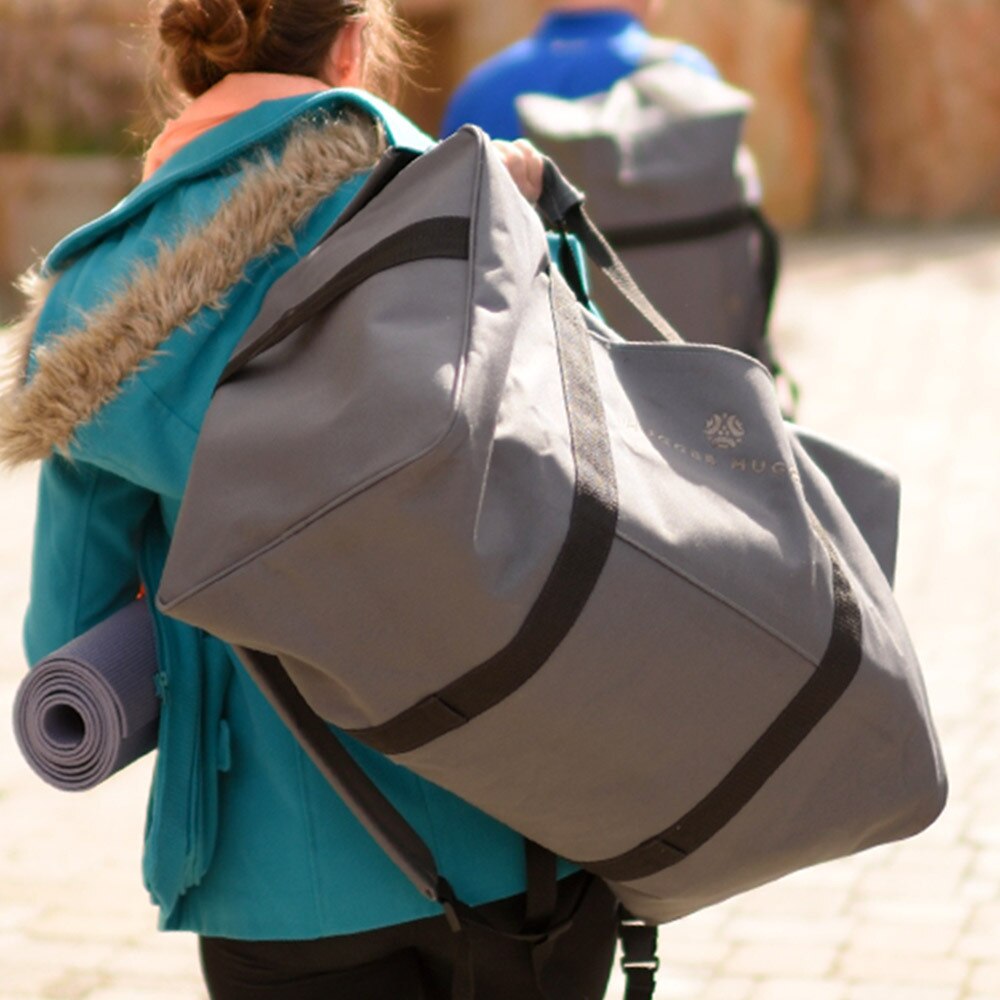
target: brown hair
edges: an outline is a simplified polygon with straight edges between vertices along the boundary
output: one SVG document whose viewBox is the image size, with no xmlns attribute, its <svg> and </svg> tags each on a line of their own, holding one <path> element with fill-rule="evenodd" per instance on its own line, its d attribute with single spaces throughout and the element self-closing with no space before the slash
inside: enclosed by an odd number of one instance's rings
<svg viewBox="0 0 1000 1000">
<path fill-rule="evenodd" d="M 365 54 L 362 72 L 364 85 L 371 91 L 391 100 L 397 97 L 407 69 L 413 64 L 406 47 L 410 40 L 392 9 L 390 0 L 200 0 L 164 0 L 159 18 L 160 60 L 170 83 L 192 97 L 198 96 L 231 72 L 272 72 L 318 77 L 338 32 L 352 18 L 366 13 Z"/>
</svg>

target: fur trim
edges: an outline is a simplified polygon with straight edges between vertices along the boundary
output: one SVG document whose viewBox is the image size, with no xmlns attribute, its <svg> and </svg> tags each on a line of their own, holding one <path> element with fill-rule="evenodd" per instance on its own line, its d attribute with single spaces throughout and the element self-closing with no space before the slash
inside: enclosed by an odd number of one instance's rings
<svg viewBox="0 0 1000 1000">
<path fill-rule="evenodd" d="M 55 282 L 51 276 L 43 276 L 39 267 L 30 269 L 18 282 L 17 287 L 27 301 L 26 309 L 19 320 L 1 333 L 9 339 L 0 361 L 0 408 L 5 400 L 23 388 L 30 359 L 33 338 L 41 311 Z"/>
<path fill-rule="evenodd" d="M 241 279 L 248 264 L 278 245 L 294 245 L 294 234 L 313 209 L 351 176 L 373 165 L 386 146 L 383 135 L 370 119 L 355 113 L 319 125 L 302 125 L 290 135 L 280 162 L 267 154 L 246 167 L 244 179 L 213 217 L 162 249 L 153 264 L 139 264 L 116 295 L 82 319 L 81 323 L 35 351 L 36 369 L 30 381 L 25 378 L 31 344 L 45 299 L 55 280 L 31 278 L 33 303 L 14 329 L 17 368 L 0 398 L 0 464 L 11 466 L 46 457 L 54 451 L 66 453 L 76 431 L 119 394 L 123 383 L 140 369 L 178 327 L 184 327 L 205 307 L 219 307 L 227 291 Z"/>
</svg>

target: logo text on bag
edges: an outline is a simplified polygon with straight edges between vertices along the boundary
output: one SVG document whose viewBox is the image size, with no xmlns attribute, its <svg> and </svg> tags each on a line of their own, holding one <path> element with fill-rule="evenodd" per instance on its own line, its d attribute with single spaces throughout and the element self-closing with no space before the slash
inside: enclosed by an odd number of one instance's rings
<svg viewBox="0 0 1000 1000">
<path fill-rule="evenodd" d="M 647 436 L 653 441 L 672 450 L 676 454 L 684 456 L 702 465 L 736 472 L 783 477 L 787 476 L 793 481 L 799 481 L 798 470 L 784 461 L 734 455 L 726 459 L 714 452 L 692 447 L 655 430 L 647 429 Z M 738 416 L 725 412 L 711 414 L 704 427 L 704 435 L 717 452 L 733 451 L 741 445 L 745 436 L 745 427 Z"/>
</svg>

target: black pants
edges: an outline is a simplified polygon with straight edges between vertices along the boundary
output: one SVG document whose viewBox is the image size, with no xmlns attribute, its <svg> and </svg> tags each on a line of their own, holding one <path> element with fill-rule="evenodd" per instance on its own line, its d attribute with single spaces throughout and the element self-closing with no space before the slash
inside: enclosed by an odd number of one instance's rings
<svg viewBox="0 0 1000 1000">
<path fill-rule="evenodd" d="M 455 936 L 442 916 L 363 933 L 305 941 L 245 941 L 203 937 L 200 942 L 202 967 L 212 1000 L 449 1000 L 456 954 Z M 618 904 L 604 883 L 581 872 L 560 882 L 556 920 L 577 913 L 568 929 L 557 938 L 544 965 L 540 991 L 529 945 L 476 927 L 466 932 L 472 952 L 476 1000 L 598 1000 L 605 994 L 616 942 Z M 519 931 L 524 915 L 523 895 L 478 908 L 478 912 L 500 930 Z"/>
</svg>

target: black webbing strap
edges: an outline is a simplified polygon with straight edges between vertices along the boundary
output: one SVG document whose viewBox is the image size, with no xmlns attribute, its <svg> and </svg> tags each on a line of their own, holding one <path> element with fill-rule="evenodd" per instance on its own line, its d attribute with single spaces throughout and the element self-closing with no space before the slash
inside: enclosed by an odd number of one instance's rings
<svg viewBox="0 0 1000 1000">
<path fill-rule="evenodd" d="M 521 932 L 533 939 L 530 944 L 531 960 L 539 995 L 546 996 L 544 978 L 545 970 L 559 937 L 570 927 L 570 920 L 556 925 L 559 888 L 557 877 L 558 859 L 554 854 L 533 841 L 525 839 L 526 890 L 525 897 L 525 912 Z"/>
<path fill-rule="evenodd" d="M 790 412 L 785 413 L 786 418 L 794 417 L 800 397 L 800 389 L 796 380 L 785 370 L 772 351 L 769 331 L 781 265 L 781 243 L 779 234 L 759 209 L 754 208 L 751 219 L 760 240 L 760 261 L 758 271 L 764 311 L 762 319 L 762 335 L 755 355 L 769 370 L 776 380 L 780 379 L 787 388 L 790 399 Z"/>
<path fill-rule="evenodd" d="M 385 754 L 397 754 L 415 749 L 464 724 L 498 704 L 530 679 L 549 658 L 579 617 L 597 582 L 613 543 L 618 515 L 617 485 L 604 409 L 600 396 L 590 340 L 572 292 L 557 270 L 552 272 L 552 306 L 558 357 L 568 420 L 575 479 L 567 532 L 545 583 L 514 637 L 505 647 L 446 686 L 380 725 L 351 731 L 351 735 Z"/>
<path fill-rule="evenodd" d="M 521 932 L 501 930 L 456 897 L 449 883 L 439 873 L 429 847 L 353 759 L 326 722 L 307 703 L 276 656 L 244 648 L 236 648 L 241 663 L 326 780 L 386 854 L 425 897 L 440 904 L 455 936 L 452 1000 L 474 1000 L 474 964 L 467 928 L 474 926 L 489 933 L 524 943 L 528 947 L 541 990 L 541 973 L 556 940 L 570 928 L 575 912 L 556 925 L 555 921 L 558 892 L 555 855 L 526 839 L 526 912 Z"/>
<path fill-rule="evenodd" d="M 313 292 L 287 309 L 278 320 L 233 355 L 218 380 L 217 389 L 260 354 L 278 344 L 318 313 L 373 276 L 394 267 L 420 260 L 441 258 L 463 260 L 468 258 L 471 221 L 466 217 L 441 216 L 420 221 L 389 235 L 352 260 Z"/>
<path fill-rule="evenodd" d="M 580 304 L 588 308 L 592 305 L 583 277 L 565 228 L 559 232 L 558 261 L 560 270 Z"/>
<path fill-rule="evenodd" d="M 622 950 L 621 966 L 626 980 L 626 991 L 624 1000 L 652 1000 L 656 984 L 656 977 L 660 964 L 657 952 L 658 944 L 658 928 L 634 918 L 623 908 L 619 921 L 618 934 Z"/>
<path fill-rule="evenodd" d="M 619 292 L 646 321 L 650 328 L 650 341 L 683 342 L 681 337 L 642 292 L 607 240 L 590 219 L 585 210 L 583 194 L 569 183 L 551 160 L 546 159 L 543 174 L 543 190 L 538 202 L 539 212 L 553 230 L 563 235 L 570 234 L 577 238 L 592 263 L 600 269 Z M 570 265 L 568 274 L 580 301 L 587 302 L 573 258 L 564 249 L 559 262 Z"/>
<path fill-rule="evenodd" d="M 619 856 L 596 862 L 585 862 L 584 867 L 610 881 L 631 881 L 659 872 L 679 862 L 705 843 L 734 817 L 750 800 L 835 704 L 855 677 L 862 659 L 862 621 L 860 608 L 852 587 L 836 553 L 822 528 L 815 522 L 814 530 L 826 548 L 831 562 L 834 604 L 832 635 L 819 664 L 809 679 L 759 738 L 711 792 L 669 828 Z"/>
<path fill-rule="evenodd" d="M 523 933 L 532 934 L 546 932 L 552 925 L 558 903 L 557 858 L 553 853 L 529 839 L 525 839 L 526 896 L 525 913 L 522 929 Z"/>
<path fill-rule="evenodd" d="M 743 204 L 723 211 L 694 218 L 604 230 L 604 237 L 617 252 L 666 244 L 691 242 L 717 237 L 745 228 L 755 231 L 759 240 L 759 258 L 757 272 L 763 312 L 761 319 L 761 335 L 764 342 L 764 356 L 759 358 L 774 372 L 778 371 L 766 342 L 780 269 L 780 236 L 757 205 Z"/>
<path fill-rule="evenodd" d="M 758 208 L 753 208 L 750 213 L 750 220 L 757 232 L 761 242 L 761 257 L 759 270 L 761 283 L 761 292 L 765 310 L 763 322 L 766 331 L 769 324 L 777 287 L 781 261 L 781 245 L 778 233 Z"/>
<path fill-rule="evenodd" d="M 422 839 L 371 780 L 344 747 L 325 721 L 309 706 L 278 659 L 270 654 L 237 647 L 236 651 L 243 666 L 324 777 L 378 844 L 426 898 L 442 903 L 454 898 L 450 888 L 440 875 L 431 851 Z"/>
<path fill-rule="evenodd" d="M 557 229 L 571 234 L 579 240 L 591 262 L 601 270 L 617 290 L 646 321 L 651 329 L 650 341 L 682 342 L 682 338 L 643 293 L 609 243 L 592 222 L 580 203 L 570 209 Z"/>
</svg>

